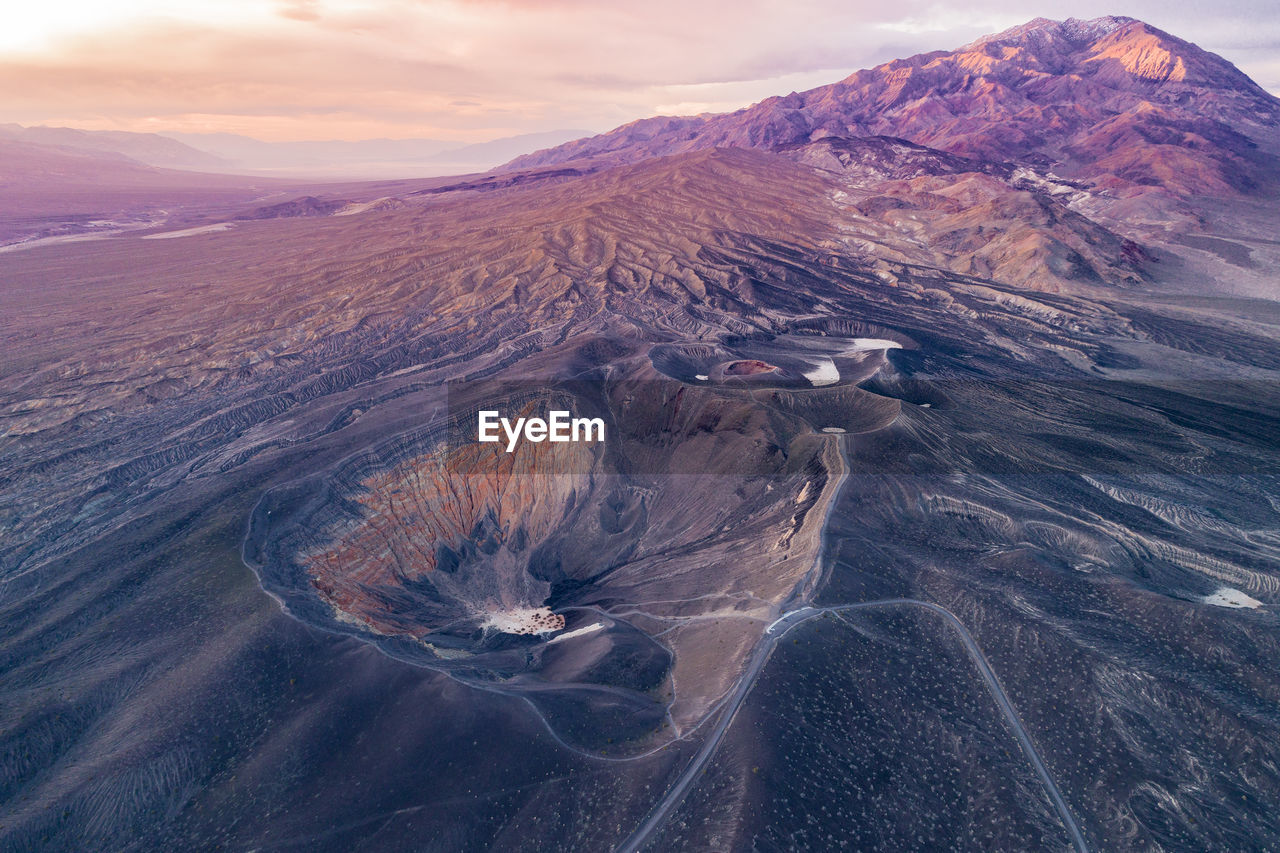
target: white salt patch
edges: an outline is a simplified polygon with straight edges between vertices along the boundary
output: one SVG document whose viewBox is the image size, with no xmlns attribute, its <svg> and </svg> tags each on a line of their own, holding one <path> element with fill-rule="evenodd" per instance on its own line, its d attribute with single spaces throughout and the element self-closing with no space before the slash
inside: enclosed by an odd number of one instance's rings
<svg viewBox="0 0 1280 853">
<path fill-rule="evenodd" d="M 489 610 L 484 615 L 483 628 L 496 630 L 503 633 L 520 634 L 534 634 L 562 630 L 564 626 L 564 617 L 553 613 L 547 606 L 537 608 L 513 608 L 506 610 Z"/>
<path fill-rule="evenodd" d="M 804 372 L 803 375 L 815 386 L 822 386 L 832 384 L 839 380 L 840 374 L 833 361 L 829 359 L 824 359 L 823 361 L 815 365 L 813 370 Z"/>
<path fill-rule="evenodd" d="M 889 349 L 902 348 L 902 345 L 894 341 L 885 339 L 863 338 L 855 338 L 850 342 L 850 346 L 846 348 L 845 353 L 851 353 L 872 350 L 885 350 Z"/>
<path fill-rule="evenodd" d="M 334 213 L 335 216 L 347 216 L 362 213 L 385 201 L 387 201 L 388 197 L 382 197 L 365 203 L 351 203 Z"/>
<path fill-rule="evenodd" d="M 345 611 L 335 605 L 331 605 L 331 609 L 336 620 L 342 623 L 352 625 L 369 631 L 375 633 L 382 634 L 373 625 L 363 618 Z"/>
<path fill-rule="evenodd" d="M 226 222 L 161 233 L 145 235 L 141 239 L 169 239 L 223 231 L 228 230 L 234 227 L 233 223 Z"/>
<path fill-rule="evenodd" d="M 431 366 L 426 363 L 421 363 L 397 370 L 386 376 L 389 378 L 407 374 Z"/>
<path fill-rule="evenodd" d="M 0 246 L 0 253 L 18 251 L 45 245 L 81 242 L 100 240 L 112 235 L 123 233 L 119 229 L 115 230 L 93 233 L 85 233 L 37 238 Z"/>
<path fill-rule="evenodd" d="M 1204 597 L 1202 601 L 1207 604 L 1222 607 L 1238 609 L 1256 609 L 1261 607 L 1262 603 L 1243 592 L 1229 587 L 1223 586 L 1212 594 Z"/>
<path fill-rule="evenodd" d="M 548 644 L 557 643 L 571 638 L 588 634 L 598 631 L 604 628 L 603 623 L 593 623 L 593 624 L 558 635 L 551 639 Z"/>
<path fill-rule="evenodd" d="M 422 644 L 434 654 L 442 659 L 449 660 L 465 659 L 472 656 L 472 654 L 463 650 L 438 647 L 428 642 Z"/>
<path fill-rule="evenodd" d="M 702 374 L 697 374 L 694 378 L 701 381 L 707 381 L 710 376 Z"/>
</svg>

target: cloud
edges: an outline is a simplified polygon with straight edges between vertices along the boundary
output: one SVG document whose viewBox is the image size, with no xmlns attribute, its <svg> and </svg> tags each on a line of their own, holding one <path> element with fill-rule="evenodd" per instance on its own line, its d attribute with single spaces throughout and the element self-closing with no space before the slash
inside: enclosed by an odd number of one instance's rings
<svg viewBox="0 0 1280 853">
<path fill-rule="evenodd" d="M 318 9 L 318 0 L 291 0 L 293 1 L 281 4 L 278 14 L 285 18 L 306 22 L 318 21 L 322 17 Z"/>
</svg>

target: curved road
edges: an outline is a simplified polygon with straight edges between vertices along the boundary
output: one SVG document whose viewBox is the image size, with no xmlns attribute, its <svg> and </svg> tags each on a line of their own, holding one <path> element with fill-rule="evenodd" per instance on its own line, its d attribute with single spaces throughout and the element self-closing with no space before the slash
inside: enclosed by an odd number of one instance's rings
<svg viewBox="0 0 1280 853">
<path fill-rule="evenodd" d="M 815 617 L 855 610 L 897 606 L 914 606 L 924 608 L 942 616 L 958 635 L 1035 771 L 1051 802 L 1071 837 L 1072 845 L 1078 853 L 1088 853 L 1089 849 L 1081 831 L 1040 755 L 985 656 L 970 633 L 955 615 L 941 605 L 917 599 L 897 598 L 828 607 L 802 606 L 786 613 L 767 627 L 734 691 L 704 743 L 689 765 L 636 830 L 618 846 L 618 853 L 634 853 L 642 848 L 665 822 L 672 810 L 680 804 L 719 745 L 776 646 L 783 636 L 796 626 Z M 823 522 L 823 540 L 813 571 L 820 571 L 825 551 L 825 529 L 851 465 L 840 444 L 844 470 Z M 808 585 L 808 577 L 801 587 Z"/>
</svg>

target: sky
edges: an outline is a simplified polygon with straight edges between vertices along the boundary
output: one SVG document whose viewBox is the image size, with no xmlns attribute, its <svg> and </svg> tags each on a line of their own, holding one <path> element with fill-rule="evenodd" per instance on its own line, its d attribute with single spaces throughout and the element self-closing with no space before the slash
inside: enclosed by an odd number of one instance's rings
<svg viewBox="0 0 1280 853">
<path fill-rule="evenodd" d="M 8 1 L 0 43 L 0 122 L 138 131 L 233 132 L 270 140 L 428 138 L 466 143 L 530 132 L 565 129 L 603 131 L 642 116 L 733 110 L 769 96 L 823 85 L 880 62 L 933 49 L 950 49 L 1038 16 L 1061 18 L 1121 14 L 1136 17 L 1225 56 L 1271 92 L 1280 94 L 1280 22 L 1276 0 L 1082 0 L 1070 3 L 1027 0 L 873 0 L 629 0 L 40 0 Z"/>
</svg>

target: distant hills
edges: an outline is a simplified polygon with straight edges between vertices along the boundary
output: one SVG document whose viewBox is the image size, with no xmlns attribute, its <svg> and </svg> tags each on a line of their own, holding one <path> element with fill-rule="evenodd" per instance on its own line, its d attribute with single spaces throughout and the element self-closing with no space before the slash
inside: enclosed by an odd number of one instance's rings
<svg viewBox="0 0 1280 853">
<path fill-rule="evenodd" d="M 156 134 L 115 131 L 88 131 L 70 128 L 37 126 L 26 127 L 16 124 L 0 124 L 0 140 L 16 142 L 28 146 L 41 146 L 59 149 L 65 154 L 76 152 L 81 155 L 115 155 L 116 159 L 125 158 L 135 163 L 165 168 L 218 171 L 229 165 L 225 160 L 206 151 L 199 150 L 174 139 Z"/>
<path fill-rule="evenodd" d="M 562 130 L 524 134 L 466 145 L 435 139 L 377 139 L 346 141 L 269 142 L 237 134 L 141 133 L 118 131 L 89 131 L 71 128 L 0 124 L 0 140 L 54 149 L 46 154 L 106 156 L 124 162 L 169 169 L 300 178 L 375 179 L 431 176 L 484 171 L 529 151 L 589 135 L 587 130 Z"/>
<path fill-rule="evenodd" d="M 173 139 L 217 157 L 233 171 L 295 177 L 369 178 L 373 179 L 415 177 L 485 171 L 523 153 L 588 135 L 585 130 L 558 130 L 547 132 L 524 134 L 468 145 L 428 138 L 272 142 L 234 134 L 169 134 Z"/>
</svg>

